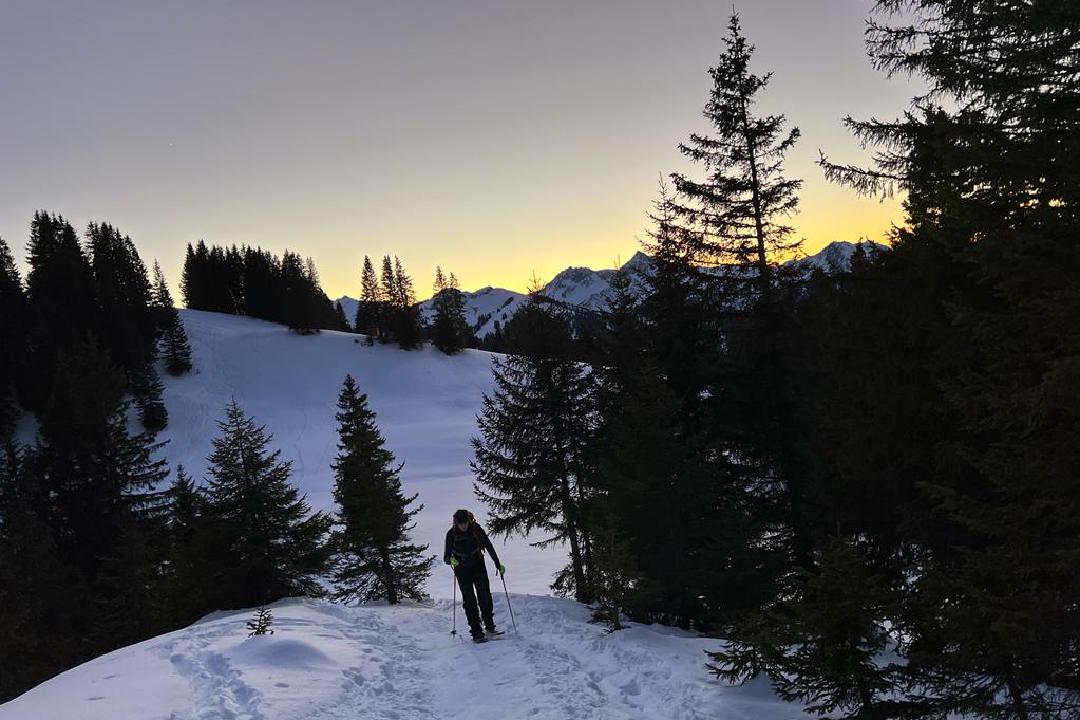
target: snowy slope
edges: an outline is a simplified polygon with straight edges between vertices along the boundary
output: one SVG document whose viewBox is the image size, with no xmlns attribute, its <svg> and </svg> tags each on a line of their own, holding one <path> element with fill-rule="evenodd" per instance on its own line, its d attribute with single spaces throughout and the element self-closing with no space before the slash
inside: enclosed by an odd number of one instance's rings
<svg viewBox="0 0 1080 720">
<path fill-rule="evenodd" d="M 613 634 L 587 622 L 587 610 L 568 600 L 514 594 L 511 599 L 520 631 L 481 646 L 449 635 L 453 608 L 447 599 L 427 608 L 416 605 L 345 607 L 314 600 L 284 600 L 273 606 L 275 634 L 248 638 L 245 626 L 251 612 L 220 613 L 191 626 L 108 654 L 68 671 L 0 707 L 0 720 L 424 720 L 459 718 L 494 720 L 613 720 L 656 718 L 676 720 L 786 720 L 801 715 L 798 707 L 780 702 L 760 680 L 738 689 L 711 680 L 703 669 L 704 651 L 718 645 L 669 628 L 638 626 Z M 496 599 L 496 617 L 506 619 L 505 602 L 501 595 Z"/>
<path fill-rule="evenodd" d="M 481 393 L 491 387 L 490 353 L 468 350 L 451 358 L 431 348 L 408 352 L 389 346 L 366 347 L 356 335 L 327 331 L 312 336 L 300 336 L 279 325 L 255 319 L 183 309 L 180 313 L 192 344 L 195 372 L 175 379 L 162 373 L 170 425 L 159 437 L 169 442 L 163 452 L 173 467 L 181 462 L 196 479 L 203 477 L 217 421 L 231 398 L 274 435 L 273 443 L 293 465 L 293 479 L 315 509 L 332 509 L 330 464 L 336 451 L 336 398 L 346 373 L 351 373 L 375 410 L 388 446 L 404 464 L 402 483 L 406 493 L 417 493 L 425 508 L 417 517 L 416 537 L 441 556 L 443 539 L 453 511 L 459 507 L 472 508 L 482 523 L 485 515 L 473 496 L 470 439 L 476 432 L 475 417 L 480 408 Z M 511 590 L 546 593 L 553 573 L 564 563 L 564 551 L 537 551 L 518 538 L 504 545 L 494 540 L 507 569 Z M 433 595 L 450 596 L 449 572 L 437 565 Z"/>
</svg>

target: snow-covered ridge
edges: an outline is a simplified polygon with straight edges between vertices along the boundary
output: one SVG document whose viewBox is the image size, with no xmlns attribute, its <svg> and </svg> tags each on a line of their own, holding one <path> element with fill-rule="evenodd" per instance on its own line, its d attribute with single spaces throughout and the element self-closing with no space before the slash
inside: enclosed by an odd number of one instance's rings
<svg viewBox="0 0 1080 720">
<path fill-rule="evenodd" d="M 613 269 L 594 270 L 589 268 L 572 266 L 560 272 L 545 285 L 541 292 L 545 297 L 569 305 L 594 310 L 605 308 L 610 295 L 610 279 L 614 273 Z M 494 331 L 495 321 L 504 325 L 524 303 L 527 298 L 526 294 L 489 286 L 473 292 L 464 292 L 467 319 L 478 338 L 482 339 Z M 846 269 L 857 245 L 877 249 L 887 247 L 876 243 L 832 242 L 816 254 L 791 262 L 798 267 L 830 271 Z M 642 292 L 645 278 L 652 269 L 652 259 L 639 250 L 620 267 L 631 277 L 631 292 Z M 347 296 L 338 299 L 350 324 L 355 316 L 357 300 Z M 431 299 L 419 303 L 424 321 L 430 321 L 433 311 Z"/>
<path fill-rule="evenodd" d="M 452 718 L 503 720 L 620 720 L 658 718 L 677 720 L 786 720 L 800 716 L 800 708 L 779 701 L 761 680 L 733 689 L 709 678 L 703 666 L 706 651 L 719 643 L 660 626 L 637 626 L 612 634 L 587 622 L 588 610 L 568 600 L 512 594 L 511 600 L 519 629 L 483 646 L 450 636 L 453 609 L 448 599 L 427 607 L 417 605 L 345 607 L 315 600 L 284 600 L 272 606 L 274 634 L 248 638 L 245 626 L 251 611 L 219 613 L 189 627 L 104 655 L 42 684 L 0 708 L 0 720 L 446 720 Z M 506 600 L 500 593 L 496 598 L 496 618 L 507 623 Z"/>
</svg>

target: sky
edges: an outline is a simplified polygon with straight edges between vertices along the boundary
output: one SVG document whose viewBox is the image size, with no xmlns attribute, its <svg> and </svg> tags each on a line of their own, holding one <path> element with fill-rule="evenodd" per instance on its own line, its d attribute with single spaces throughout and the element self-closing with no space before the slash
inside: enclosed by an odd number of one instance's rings
<svg viewBox="0 0 1080 720">
<path fill-rule="evenodd" d="M 328 296 L 357 295 L 362 257 L 399 255 L 422 297 L 428 295 L 436 264 L 456 274 L 464 290 L 493 285 L 523 291 L 533 275 L 544 281 L 568 265 L 609 268 L 638 251 L 661 175 L 689 168 L 676 146 L 691 133 L 709 129 L 700 115 L 711 84 L 706 72 L 721 50 L 731 5 L 713 0 L 444 0 L 328 1 L 0 0 L 0 234 L 21 258 L 35 209 L 61 213 L 79 229 L 91 221 L 108 221 L 132 237 L 147 264 L 158 258 L 172 285 L 177 285 L 186 242 L 251 244 L 313 256 Z M 793 222 L 809 253 L 834 240 L 881 239 L 901 216 L 897 202 L 857 198 L 850 190 L 826 183 L 815 163 L 820 149 L 836 160 L 864 162 L 868 155 L 841 125 L 842 116 L 895 118 L 917 91 L 907 80 L 886 78 L 870 66 L 862 38 L 871 0 L 744 0 L 737 4 L 747 36 L 758 47 L 752 70 L 775 73 L 759 104 L 762 111 L 783 113 L 803 134 L 786 162 L 787 175 L 804 179 L 800 213 Z"/>
</svg>

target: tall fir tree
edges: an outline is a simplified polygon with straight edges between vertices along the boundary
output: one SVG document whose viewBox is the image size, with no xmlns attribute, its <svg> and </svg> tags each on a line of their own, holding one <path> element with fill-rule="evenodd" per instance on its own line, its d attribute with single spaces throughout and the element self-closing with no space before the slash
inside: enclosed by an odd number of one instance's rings
<svg viewBox="0 0 1080 720">
<path fill-rule="evenodd" d="M 395 281 L 394 286 L 396 293 L 393 297 L 394 321 L 394 334 L 399 347 L 406 350 L 410 350 L 419 347 L 422 341 L 422 333 L 420 312 L 417 304 L 412 279 L 405 272 L 399 258 L 394 257 L 394 273 Z"/>
<path fill-rule="evenodd" d="M 86 589 L 83 581 L 61 557 L 52 525 L 48 491 L 41 475 L 34 468 L 33 451 L 17 446 L 12 436 L 0 431 L 0 604 L 4 609 L 0 619 L 0 702 L 4 702 L 85 658 L 89 654 L 79 630 L 86 627 L 83 603 L 72 603 L 72 594 Z"/>
<path fill-rule="evenodd" d="M 437 267 L 433 288 L 434 292 L 432 303 L 434 312 L 431 329 L 431 338 L 435 347 L 446 354 L 453 354 L 469 346 L 472 339 L 472 332 L 465 317 L 465 299 L 459 288 L 456 277 L 451 273 L 448 278 L 444 276 L 441 267 Z"/>
<path fill-rule="evenodd" d="M 350 332 L 352 329 L 346 317 L 343 307 L 339 301 L 334 301 L 334 329 L 343 332 Z"/>
<path fill-rule="evenodd" d="M 89 261 L 82 249 L 74 228 L 61 217 L 41 211 L 36 213 L 32 222 L 28 251 L 29 270 L 26 281 L 29 320 L 28 339 L 29 350 L 24 378 L 20 385 L 20 400 L 28 410 L 41 411 L 49 399 L 57 354 L 79 345 L 88 333 L 96 333 L 99 318 L 96 308 L 93 277 Z"/>
<path fill-rule="evenodd" d="M 755 279 L 762 294 L 767 293 L 775 263 L 799 248 L 790 238 L 793 230 L 784 219 L 797 208 L 797 192 L 802 182 L 783 177 L 783 157 L 800 136 L 797 128 L 784 132 L 784 115 L 757 116 L 753 113 L 758 94 L 768 85 L 771 75 L 755 76 L 749 68 L 754 49 L 743 34 L 738 14 L 731 14 L 725 50 L 709 72 L 714 84 L 704 114 L 716 133 L 709 135 L 692 134 L 688 142 L 679 145 L 684 157 L 703 166 L 709 174 L 700 182 L 678 172 L 671 175 L 681 200 L 673 205 L 679 217 L 698 227 L 705 256 L 718 263 L 733 264 Z"/>
<path fill-rule="evenodd" d="M 559 593 L 571 593 L 584 603 L 592 599 L 588 519 L 583 511 L 592 493 L 588 450 L 594 430 L 590 406 L 590 377 L 586 366 L 566 357 L 572 342 L 567 321 L 543 307 L 535 294 L 513 319 L 521 353 L 493 360 L 494 392 L 484 395 L 478 421 L 479 435 L 472 440 L 475 457 L 471 465 L 476 478 L 476 496 L 490 507 L 490 530 L 498 535 L 526 534 L 538 528 L 548 537 L 534 544 L 539 547 L 568 543 L 571 563 L 556 578 L 553 586 Z"/>
<path fill-rule="evenodd" d="M 158 456 L 161 446 L 150 434 L 128 434 L 124 374 L 91 339 L 59 356 L 51 400 L 40 417 L 39 438 L 28 465 L 34 484 L 40 483 L 49 537 L 68 573 L 71 591 L 80 593 L 83 601 L 63 616 L 65 622 L 47 625 L 48 642 L 56 642 L 56 634 L 68 634 L 79 639 L 68 661 L 79 661 L 161 630 L 161 617 L 154 608 L 161 596 L 162 557 L 151 549 L 162 541 L 160 519 L 163 498 L 161 485 L 168 473 Z"/>
<path fill-rule="evenodd" d="M 410 509 L 418 495 L 406 497 L 402 494 L 399 476 L 402 467 L 387 448 L 376 423 L 375 413 L 368 407 L 366 395 L 360 393 L 352 377 L 347 374 L 338 401 L 338 453 L 332 466 L 335 476 L 334 497 L 339 506 L 338 523 L 332 542 L 335 554 L 332 576 L 335 587 L 334 599 L 345 601 L 354 599 L 364 602 L 382 598 L 395 605 L 404 599 L 420 600 L 423 596 L 422 587 L 430 573 L 434 557 L 425 555 L 429 546 L 413 544 L 409 537 L 415 526 L 410 520 L 423 509 L 423 504 Z"/>
<path fill-rule="evenodd" d="M 1072 717 L 1080 708 L 1075 648 L 1080 627 L 1075 606 L 1079 498 L 1075 481 L 1077 413 L 1063 399 L 1076 387 L 1075 359 L 1080 353 L 1074 326 L 1077 212 L 1077 119 L 1080 107 L 1074 49 L 1078 10 L 1067 4 L 887 0 L 879 3 L 867 34 L 873 62 L 887 73 L 917 74 L 928 89 L 898 121 L 846 121 L 859 139 L 878 148 L 875 167 L 865 169 L 823 161 L 827 176 L 868 193 L 905 192 L 906 227 L 896 232 L 892 251 L 853 270 L 852 277 L 815 282 L 800 308 L 801 318 L 816 323 L 803 342 L 813 383 L 804 383 L 806 447 L 815 439 L 839 440 L 841 447 L 804 453 L 818 517 L 816 562 L 755 627 L 744 627 L 742 653 L 723 655 L 739 679 L 764 671 L 793 699 L 813 702 L 833 717 L 934 718 L 954 715 L 1019 719 Z M 875 654 L 886 646 L 901 659 L 885 664 Z"/>
<path fill-rule="evenodd" d="M 361 279 L 361 290 L 354 322 L 354 326 L 357 332 L 367 336 L 369 343 L 381 332 L 383 305 L 384 297 L 372 262 L 369 256 L 365 255 L 363 265 Z"/>
<path fill-rule="evenodd" d="M 208 561 L 217 557 L 217 549 L 208 523 L 203 492 L 195 484 L 182 466 L 177 466 L 170 492 L 171 498 L 168 520 L 168 550 L 167 593 L 169 601 L 169 614 L 173 621 L 181 625 L 191 623 L 202 615 L 214 609 L 210 604 L 206 569 Z"/>
<path fill-rule="evenodd" d="M 26 354 L 27 307 L 26 300 L 20 277 L 8 245 L 0 237 L 0 438 L 4 438 L 13 429 L 17 407 L 17 379 L 21 373 Z"/>
<path fill-rule="evenodd" d="M 213 450 L 208 459 L 205 512 L 215 534 L 219 559 L 208 567 L 208 576 L 215 586 L 217 604 L 221 607 L 247 607 L 260 605 L 290 595 L 322 595 L 318 575 L 324 570 L 327 554 L 325 538 L 331 520 L 322 513 L 312 513 L 306 501 L 289 482 L 291 463 L 280 460 L 280 451 L 269 449 L 271 437 L 233 402 L 226 409 L 225 419 L 218 422 L 220 434 L 213 441 Z"/>
<path fill-rule="evenodd" d="M 183 324 L 175 307 L 164 276 L 156 260 L 153 266 L 153 275 L 154 279 L 151 296 L 151 306 L 156 316 L 158 331 L 158 353 L 164 363 L 165 369 L 170 375 L 179 376 L 191 370 L 191 349 Z"/>
<path fill-rule="evenodd" d="M 151 287 L 145 267 L 130 239 L 108 223 L 90 223 L 86 235 L 90 251 L 101 337 L 113 360 L 125 370 L 142 422 L 147 429 L 155 432 L 164 428 L 167 423 L 167 414 L 162 398 L 162 387 L 154 365 L 156 353 L 156 320 L 151 304 Z"/>
</svg>

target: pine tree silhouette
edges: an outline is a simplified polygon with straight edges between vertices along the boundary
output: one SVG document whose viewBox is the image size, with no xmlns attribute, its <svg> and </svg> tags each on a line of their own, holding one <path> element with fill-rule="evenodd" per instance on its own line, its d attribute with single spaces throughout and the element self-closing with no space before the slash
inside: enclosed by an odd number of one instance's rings
<svg viewBox="0 0 1080 720">
<path fill-rule="evenodd" d="M 345 601 L 355 599 L 363 602 L 381 598 L 394 605 L 404 599 L 422 600 L 422 586 L 430 573 L 433 557 L 424 557 L 429 546 L 410 543 L 409 536 L 414 527 L 410 519 L 423 509 L 423 504 L 409 510 L 417 496 L 402 495 L 399 475 L 402 467 L 384 446 L 384 440 L 377 426 L 374 412 L 368 407 L 366 395 L 360 393 L 352 377 L 347 374 L 338 401 L 338 453 L 332 466 L 335 476 L 334 497 L 339 506 L 338 525 L 332 540 L 336 555 L 332 575 L 335 588 L 334 599 Z"/>
</svg>

